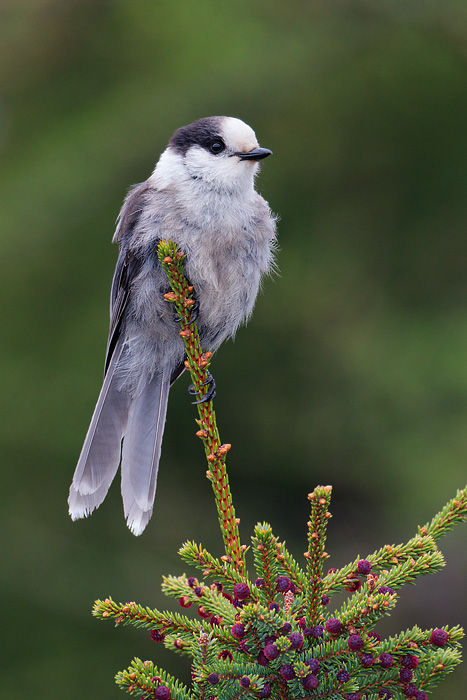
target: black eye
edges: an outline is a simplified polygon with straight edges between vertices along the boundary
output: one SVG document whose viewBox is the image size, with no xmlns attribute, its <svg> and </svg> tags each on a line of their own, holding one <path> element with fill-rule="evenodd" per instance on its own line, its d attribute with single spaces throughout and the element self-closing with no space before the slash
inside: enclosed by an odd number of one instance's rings
<svg viewBox="0 0 467 700">
<path fill-rule="evenodd" d="M 210 149 L 213 154 L 218 154 L 222 152 L 225 148 L 225 144 L 220 140 L 216 140 L 210 144 Z"/>
</svg>

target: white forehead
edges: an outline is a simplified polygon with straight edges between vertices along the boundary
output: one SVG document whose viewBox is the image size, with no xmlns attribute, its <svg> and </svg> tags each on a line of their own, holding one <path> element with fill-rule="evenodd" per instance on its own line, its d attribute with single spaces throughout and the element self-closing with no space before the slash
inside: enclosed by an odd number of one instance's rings
<svg viewBox="0 0 467 700">
<path fill-rule="evenodd" d="M 232 146 L 239 150 L 250 150 L 258 146 L 258 144 L 255 133 L 252 128 L 240 119 L 232 117 L 224 117 L 222 124 L 222 131 L 227 145 Z"/>
</svg>

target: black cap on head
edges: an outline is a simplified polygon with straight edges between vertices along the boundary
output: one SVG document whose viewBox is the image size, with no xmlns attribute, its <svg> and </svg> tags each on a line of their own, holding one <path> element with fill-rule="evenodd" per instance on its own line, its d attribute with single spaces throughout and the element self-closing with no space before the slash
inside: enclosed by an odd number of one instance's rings
<svg viewBox="0 0 467 700">
<path fill-rule="evenodd" d="M 168 145 L 178 153 L 185 155 L 188 149 L 194 145 L 198 145 L 208 149 L 214 140 L 222 139 L 221 127 L 222 117 L 207 117 L 196 121 L 175 131 L 170 140 Z"/>
</svg>

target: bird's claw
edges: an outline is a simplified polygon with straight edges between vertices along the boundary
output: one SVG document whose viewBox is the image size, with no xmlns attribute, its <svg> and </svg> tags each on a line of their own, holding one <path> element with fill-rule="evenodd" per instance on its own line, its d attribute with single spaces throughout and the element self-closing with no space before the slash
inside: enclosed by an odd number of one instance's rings
<svg viewBox="0 0 467 700">
<path fill-rule="evenodd" d="M 193 405 L 195 405 L 211 401 L 215 398 L 216 394 L 216 384 L 214 379 L 211 373 L 206 369 L 206 381 L 201 384 L 201 386 L 209 385 L 209 388 L 205 395 L 199 400 L 192 402 Z M 188 388 L 188 393 L 194 396 L 198 393 L 192 383 Z"/>
<path fill-rule="evenodd" d="M 199 301 L 195 300 L 194 304 L 190 306 L 190 323 L 192 323 L 197 320 L 199 313 Z"/>
<path fill-rule="evenodd" d="M 194 303 L 189 307 L 190 311 L 190 323 L 192 323 L 197 320 L 199 313 L 199 303 L 196 299 Z M 178 322 L 184 321 L 185 319 L 181 317 L 176 315 L 175 321 Z"/>
<path fill-rule="evenodd" d="M 216 394 L 216 389 L 215 385 L 214 385 L 209 388 L 209 389 L 205 395 L 199 400 L 192 402 L 193 405 L 201 404 L 203 403 L 212 401 L 215 398 Z"/>
</svg>

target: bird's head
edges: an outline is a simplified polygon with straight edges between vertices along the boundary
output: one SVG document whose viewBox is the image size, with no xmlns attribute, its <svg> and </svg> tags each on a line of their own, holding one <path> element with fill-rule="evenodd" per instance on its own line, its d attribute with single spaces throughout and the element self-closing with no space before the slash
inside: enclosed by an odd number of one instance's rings
<svg viewBox="0 0 467 700">
<path fill-rule="evenodd" d="M 242 120 L 231 117 L 219 116 L 200 119 L 175 131 L 170 140 L 167 149 L 162 155 L 154 173 L 159 185 L 171 184 L 184 175 L 209 189 L 234 192 L 252 188 L 260 161 L 273 153 L 268 149 L 259 147 L 254 131 Z"/>
</svg>

